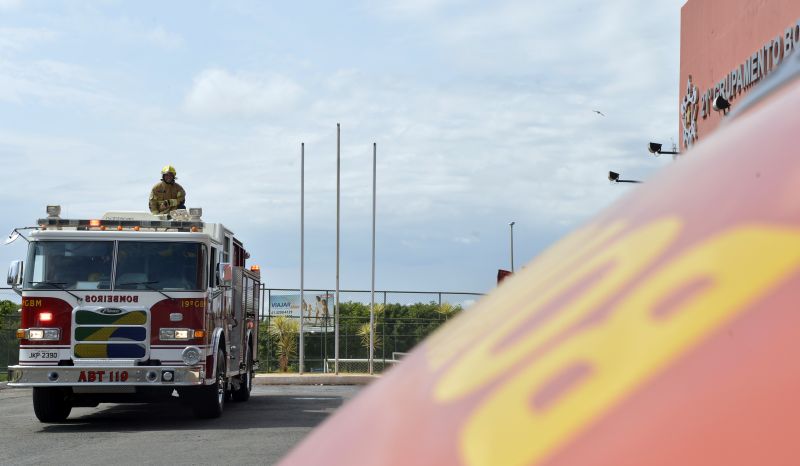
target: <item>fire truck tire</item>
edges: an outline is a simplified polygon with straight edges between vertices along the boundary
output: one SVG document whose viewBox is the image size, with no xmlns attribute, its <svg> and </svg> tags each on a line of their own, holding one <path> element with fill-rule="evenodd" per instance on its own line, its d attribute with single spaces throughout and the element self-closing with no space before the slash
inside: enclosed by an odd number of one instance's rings
<svg viewBox="0 0 800 466">
<path fill-rule="evenodd" d="M 249 344 L 248 343 L 246 358 L 246 372 L 240 376 L 241 380 L 238 389 L 234 390 L 232 394 L 234 401 L 241 402 L 247 401 L 249 399 L 252 388 L 253 375 L 253 361 L 252 352 Z"/>
<path fill-rule="evenodd" d="M 34 387 L 32 396 L 35 415 L 42 422 L 47 423 L 62 422 L 68 417 L 71 411 L 72 407 L 69 397 L 69 393 L 66 389 L 51 387 Z"/>
<path fill-rule="evenodd" d="M 225 374 L 226 354 L 220 349 L 217 355 L 216 377 L 215 382 L 211 385 L 202 386 L 197 388 L 196 396 L 194 400 L 194 412 L 197 417 L 202 418 L 216 418 L 220 417 L 223 411 L 226 398 L 226 383 Z"/>
</svg>

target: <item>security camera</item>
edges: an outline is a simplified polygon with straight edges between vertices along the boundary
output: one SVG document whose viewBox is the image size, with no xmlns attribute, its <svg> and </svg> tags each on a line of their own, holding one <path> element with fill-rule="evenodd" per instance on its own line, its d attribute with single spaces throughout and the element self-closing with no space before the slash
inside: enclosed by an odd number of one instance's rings
<svg viewBox="0 0 800 466">
<path fill-rule="evenodd" d="M 662 144 L 651 142 L 648 145 L 648 149 L 650 153 L 655 154 L 660 154 L 661 152 Z"/>
<path fill-rule="evenodd" d="M 671 151 L 666 151 L 662 150 L 662 144 L 653 142 L 648 142 L 648 151 L 655 156 L 658 156 L 662 154 L 666 154 L 679 155 L 674 145 Z"/>
<path fill-rule="evenodd" d="M 713 102 L 713 109 L 717 111 L 721 111 L 725 112 L 726 110 L 730 108 L 730 102 L 723 97 L 722 95 L 718 95 Z"/>
<path fill-rule="evenodd" d="M 615 172 L 611 171 L 609 171 L 608 177 L 609 181 L 615 182 L 616 181 L 619 179 L 619 174 Z"/>
</svg>

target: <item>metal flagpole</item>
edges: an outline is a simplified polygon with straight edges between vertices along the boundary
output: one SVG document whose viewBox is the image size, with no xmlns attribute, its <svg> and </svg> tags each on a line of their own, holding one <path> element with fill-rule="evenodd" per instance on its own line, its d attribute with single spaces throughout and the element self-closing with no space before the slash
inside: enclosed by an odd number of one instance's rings
<svg viewBox="0 0 800 466">
<path fill-rule="evenodd" d="M 374 374 L 374 348 L 375 314 L 374 310 L 375 306 L 375 241 L 376 231 L 375 227 L 376 223 L 376 143 L 373 143 L 373 194 L 372 217 L 372 267 L 371 290 L 370 323 L 369 373 Z"/>
<path fill-rule="evenodd" d="M 337 376 L 339 373 L 339 315 L 340 293 L 339 285 L 340 265 L 340 124 L 337 122 L 337 174 L 336 197 L 336 288 L 335 297 L 334 320 L 334 332 L 335 336 L 334 355 L 335 357 L 334 372 Z"/>
<path fill-rule="evenodd" d="M 299 347 L 299 373 L 304 374 L 304 316 L 305 312 L 304 293 L 304 143 L 301 142 L 301 175 L 300 226 L 300 324 Z"/>
</svg>

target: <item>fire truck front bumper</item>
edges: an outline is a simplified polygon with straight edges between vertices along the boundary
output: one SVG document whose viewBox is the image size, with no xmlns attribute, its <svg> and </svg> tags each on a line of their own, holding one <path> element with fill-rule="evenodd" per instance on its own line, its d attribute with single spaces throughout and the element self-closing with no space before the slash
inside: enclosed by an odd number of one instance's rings
<svg viewBox="0 0 800 466">
<path fill-rule="evenodd" d="M 186 386 L 201 385 L 205 383 L 203 366 L 133 366 L 129 367 L 105 366 L 25 366 L 17 365 L 8 367 L 8 387 L 16 387 L 87 386 L 123 387 L 128 386 Z"/>
</svg>

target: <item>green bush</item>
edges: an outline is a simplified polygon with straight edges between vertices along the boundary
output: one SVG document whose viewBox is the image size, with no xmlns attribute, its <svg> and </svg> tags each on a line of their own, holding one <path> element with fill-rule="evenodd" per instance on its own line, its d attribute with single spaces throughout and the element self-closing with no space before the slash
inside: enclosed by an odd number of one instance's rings
<svg viewBox="0 0 800 466">
<path fill-rule="evenodd" d="M 460 313 L 463 308 L 446 303 L 429 302 L 406 305 L 395 303 L 377 306 L 375 316 L 376 341 L 375 358 L 380 360 L 391 359 L 394 352 L 408 352 L 421 341 L 449 319 Z M 340 337 L 340 359 L 365 359 L 369 357 L 368 337 L 370 305 L 359 302 L 350 301 L 340 303 L 339 329 Z M 335 348 L 333 315 L 328 319 L 327 332 L 305 334 L 304 360 L 306 372 L 322 372 L 325 359 L 333 360 Z M 260 326 L 259 360 L 260 370 L 272 372 L 279 370 L 279 362 L 278 345 L 267 337 L 268 322 L 262 322 Z M 297 354 L 290 362 L 290 369 L 298 363 Z"/>
</svg>

